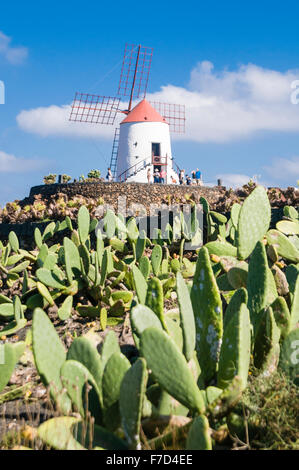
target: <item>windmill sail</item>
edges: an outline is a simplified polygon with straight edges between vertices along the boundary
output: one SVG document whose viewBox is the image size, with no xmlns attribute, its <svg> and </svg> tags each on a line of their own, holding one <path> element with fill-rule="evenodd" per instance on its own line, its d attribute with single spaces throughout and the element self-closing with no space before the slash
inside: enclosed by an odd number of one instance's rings
<svg viewBox="0 0 299 470">
<path fill-rule="evenodd" d="M 119 110 L 120 98 L 107 96 L 101 96 L 89 94 L 76 93 L 73 103 L 69 120 L 71 121 L 92 123 L 114 125 L 116 114 Z"/>
<path fill-rule="evenodd" d="M 183 105 L 149 101 L 152 106 L 163 116 L 170 127 L 170 132 L 181 133 L 185 133 L 185 106 Z"/>
</svg>

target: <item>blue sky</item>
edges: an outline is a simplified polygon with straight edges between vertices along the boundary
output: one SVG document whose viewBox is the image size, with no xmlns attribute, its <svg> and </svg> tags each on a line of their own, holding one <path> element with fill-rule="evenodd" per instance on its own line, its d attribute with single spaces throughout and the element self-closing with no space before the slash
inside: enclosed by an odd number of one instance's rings
<svg viewBox="0 0 299 470">
<path fill-rule="evenodd" d="M 42 183 L 42 177 L 50 172 L 59 174 L 66 173 L 76 178 L 94 168 L 100 169 L 105 175 L 110 159 L 112 140 L 112 129 L 83 125 L 70 126 L 66 118 L 69 106 L 76 91 L 108 95 L 116 95 L 125 42 L 154 47 L 153 59 L 148 90 L 150 98 L 185 104 L 187 115 L 187 131 L 184 137 L 173 136 L 173 153 L 178 164 L 188 172 L 195 167 L 201 168 L 205 182 L 213 183 L 220 176 L 227 185 L 239 185 L 255 175 L 266 185 L 295 186 L 299 176 L 299 106 L 291 103 L 291 82 L 299 79 L 298 2 L 287 0 L 283 3 L 273 0 L 244 2 L 230 1 L 189 1 L 184 3 L 175 1 L 127 2 L 64 1 L 38 2 L 9 1 L 0 7 L 0 79 L 5 85 L 5 104 L 0 106 L 0 205 L 27 195 L 31 186 Z"/>
</svg>

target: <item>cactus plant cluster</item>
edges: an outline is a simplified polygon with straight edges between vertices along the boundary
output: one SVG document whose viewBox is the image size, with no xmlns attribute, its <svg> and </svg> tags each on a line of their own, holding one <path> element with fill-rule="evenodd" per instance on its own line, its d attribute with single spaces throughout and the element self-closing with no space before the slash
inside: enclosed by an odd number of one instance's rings
<svg viewBox="0 0 299 470">
<path fill-rule="evenodd" d="M 30 222 L 63 221 L 66 217 L 70 217 L 73 221 L 77 221 L 78 210 L 84 204 L 88 209 L 93 218 L 99 205 L 104 205 L 104 200 L 101 196 L 97 199 L 78 195 L 71 197 L 63 193 L 59 193 L 42 199 L 41 195 L 34 196 L 34 202 L 28 200 L 20 201 L 16 201 L 12 203 L 7 203 L 3 209 L 0 208 L 0 223 L 11 223 L 9 224 Z"/>
<path fill-rule="evenodd" d="M 79 208 L 76 231 L 70 217 L 59 223 L 50 223 L 43 232 L 35 231 L 35 250 L 22 250 L 14 232 L 10 234 L 8 243 L 0 246 L 0 268 L 3 292 L 0 296 L 0 320 L 4 325 L 0 335 L 12 338 L 19 329 L 28 328 L 26 318 L 32 315 L 32 350 L 37 371 L 60 415 L 40 425 L 36 433 L 43 443 L 55 449 L 165 449 L 175 432 L 182 448 L 210 450 L 218 446 L 216 428 L 220 426 L 231 432 L 234 423 L 240 419 L 238 404 L 247 385 L 249 375 L 271 376 L 279 367 L 298 385 L 299 311 L 299 263 L 298 214 L 294 207 L 285 206 L 283 218 L 274 229 L 270 229 L 270 204 L 264 189 L 258 186 L 252 190 L 243 205 L 233 205 L 230 219 L 211 210 L 207 201 L 202 199 L 206 229 L 203 235 L 197 226 L 192 234 L 182 213 L 167 229 L 167 236 L 157 229 L 152 240 L 139 230 L 135 218 L 125 221 L 108 210 L 101 224 L 106 228 L 106 239 L 99 232 L 94 246 L 90 236 L 98 221 L 92 218 L 86 206 Z M 53 324 L 53 310 L 58 319 L 66 324 L 71 317 L 95 320 L 99 330 L 125 322 L 132 332 L 134 355 L 126 356 L 113 332 L 110 328 L 96 347 L 87 335 L 75 338 L 67 350 Z M 5 339 L 5 363 L 0 366 L 0 390 L 4 390 L 24 349 L 24 342 L 12 343 Z M 184 250 L 185 242 L 193 239 L 195 233 L 207 242 L 188 258 Z M 51 244 L 57 230 L 65 230 L 64 244 Z M 169 417 L 167 425 L 162 425 L 164 417 Z M 20 292 L 11 296 L 12 289 Z"/>
</svg>

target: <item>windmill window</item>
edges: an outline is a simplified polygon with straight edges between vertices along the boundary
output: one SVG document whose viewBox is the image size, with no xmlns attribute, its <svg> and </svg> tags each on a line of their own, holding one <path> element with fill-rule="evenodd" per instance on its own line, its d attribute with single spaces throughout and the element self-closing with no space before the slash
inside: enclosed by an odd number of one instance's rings
<svg viewBox="0 0 299 470">
<path fill-rule="evenodd" d="M 161 144 L 159 143 L 152 143 L 152 155 L 155 156 L 161 156 Z"/>
</svg>

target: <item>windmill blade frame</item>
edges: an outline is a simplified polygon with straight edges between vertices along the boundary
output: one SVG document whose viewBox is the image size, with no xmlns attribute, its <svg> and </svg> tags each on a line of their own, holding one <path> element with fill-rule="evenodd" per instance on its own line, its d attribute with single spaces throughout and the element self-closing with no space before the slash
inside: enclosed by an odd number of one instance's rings
<svg viewBox="0 0 299 470">
<path fill-rule="evenodd" d="M 148 101 L 159 113 L 166 120 L 170 127 L 170 132 L 177 133 L 185 133 L 185 123 L 186 119 L 185 114 L 185 105 L 179 104 L 173 104 L 164 102 L 152 101 Z"/>
<path fill-rule="evenodd" d="M 73 102 L 69 119 L 70 121 L 91 123 L 96 124 L 102 124 L 113 125 L 115 121 L 116 115 L 119 111 L 120 97 L 103 96 L 76 92 Z"/>
<path fill-rule="evenodd" d="M 117 95 L 128 96 L 132 98 L 139 98 L 140 96 L 145 97 L 148 83 L 153 52 L 153 48 L 126 43 L 120 78 Z"/>
</svg>

